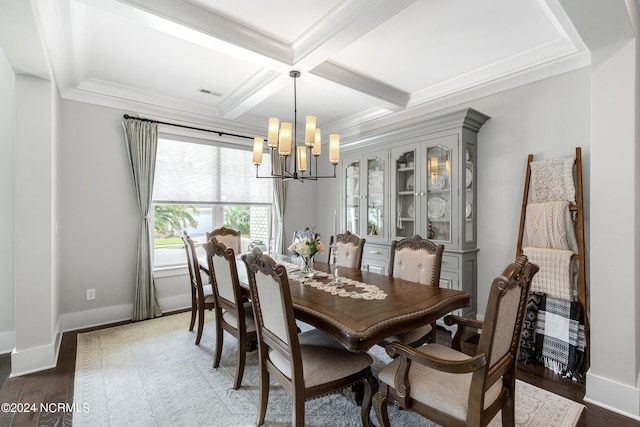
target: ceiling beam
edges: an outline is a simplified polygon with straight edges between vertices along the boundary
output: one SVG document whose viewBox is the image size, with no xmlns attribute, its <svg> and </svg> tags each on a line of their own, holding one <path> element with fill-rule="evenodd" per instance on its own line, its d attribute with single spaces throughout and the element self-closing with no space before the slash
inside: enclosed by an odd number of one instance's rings
<svg viewBox="0 0 640 427">
<path fill-rule="evenodd" d="M 392 111 L 398 111 L 406 107 L 409 101 L 410 95 L 407 93 L 378 81 L 373 80 L 327 61 L 321 64 L 309 72 L 317 76 L 373 97 L 381 101 L 379 106 Z"/>
</svg>

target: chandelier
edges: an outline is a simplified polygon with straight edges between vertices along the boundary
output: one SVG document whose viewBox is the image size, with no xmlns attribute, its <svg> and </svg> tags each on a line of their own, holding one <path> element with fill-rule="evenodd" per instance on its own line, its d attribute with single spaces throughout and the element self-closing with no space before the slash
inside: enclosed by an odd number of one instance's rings
<svg viewBox="0 0 640 427">
<path fill-rule="evenodd" d="M 318 176 L 318 158 L 321 153 L 321 130 L 316 127 L 316 117 L 312 115 L 306 116 L 305 136 L 304 144 L 298 145 L 296 136 L 297 122 L 297 105 L 296 80 L 300 75 L 299 71 L 293 70 L 288 74 L 293 78 L 294 88 L 294 122 L 280 122 L 278 118 L 273 117 L 269 118 L 267 138 L 267 145 L 271 152 L 277 150 L 278 154 L 284 161 L 284 168 L 282 173 L 275 173 L 271 162 L 271 173 L 267 176 L 259 176 L 259 168 L 262 162 L 264 147 L 264 137 L 254 137 L 253 154 L 253 162 L 256 166 L 256 178 L 273 178 L 285 180 L 295 179 L 302 182 L 306 180 L 316 180 L 320 178 L 335 178 L 337 165 L 339 160 L 339 134 L 329 134 L 329 159 L 333 166 L 333 175 Z M 289 166 L 289 159 L 291 155 L 293 162 L 293 171 Z M 311 166 L 312 158 L 315 164 L 315 172 Z"/>
</svg>

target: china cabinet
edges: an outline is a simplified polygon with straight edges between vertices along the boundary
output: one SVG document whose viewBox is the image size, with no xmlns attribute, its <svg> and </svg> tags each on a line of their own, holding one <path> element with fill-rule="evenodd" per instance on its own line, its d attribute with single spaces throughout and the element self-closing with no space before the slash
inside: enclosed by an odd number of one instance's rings
<svg viewBox="0 0 640 427">
<path fill-rule="evenodd" d="M 477 248 L 476 237 L 476 216 L 474 212 L 476 197 L 476 132 L 461 127 L 450 132 L 425 137 L 422 141 L 391 149 L 391 154 L 393 173 L 391 198 L 394 211 L 394 229 L 391 238 L 399 239 L 419 234 L 445 246 L 441 274 L 440 287 L 464 290 L 472 295 L 476 295 Z M 456 313 L 465 316 L 475 316 L 475 300 L 472 299 L 472 305 Z"/>
<path fill-rule="evenodd" d="M 345 155 L 343 161 L 344 229 L 366 239 L 366 244 L 362 268 L 384 274 L 387 267 L 383 260 L 372 262 L 372 258 L 383 258 L 384 248 L 377 248 L 376 244 L 389 243 L 389 217 L 388 213 L 389 177 L 389 150 L 379 150 L 363 154 Z"/>
<path fill-rule="evenodd" d="M 396 129 L 370 139 L 371 146 L 350 153 L 349 160 L 344 162 L 345 180 L 344 194 L 345 198 L 347 229 L 351 227 L 367 239 L 362 268 L 387 274 L 390 242 L 419 234 L 445 246 L 441 275 L 440 287 L 463 290 L 472 295 L 470 307 L 460 310 L 456 314 L 472 317 L 476 316 L 477 235 L 477 133 L 489 117 L 472 109 L 465 109 L 408 126 L 403 129 Z M 384 168 L 383 187 L 389 190 L 388 200 L 383 196 L 382 200 L 389 212 L 382 221 L 385 231 L 370 242 L 369 230 L 362 223 L 369 213 L 363 206 L 367 201 L 367 192 L 358 192 L 349 181 L 349 177 L 357 176 L 361 186 L 363 180 L 370 179 L 363 171 L 372 157 L 384 159 L 384 152 L 372 150 L 378 148 L 386 147 L 389 160 Z M 354 210 L 350 208 L 349 201 L 355 199 L 360 202 Z M 361 198 L 354 197 L 349 194 L 359 194 Z"/>
</svg>

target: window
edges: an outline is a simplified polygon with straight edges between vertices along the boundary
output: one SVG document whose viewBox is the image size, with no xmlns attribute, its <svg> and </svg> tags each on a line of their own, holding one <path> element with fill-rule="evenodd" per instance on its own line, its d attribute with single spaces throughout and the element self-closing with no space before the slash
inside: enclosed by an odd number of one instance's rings
<svg viewBox="0 0 640 427">
<path fill-rule="evenodd" d="M 159 137 L 153 193 L 154 215 L 154 268 L 160 268 L 184 265 L 186 261 L 183 243 L 181 239 L 182 231 L 186 230 L 196 242 L 204 242 L 206 232 L 223 226 L 241 231 L 242 236 L 241 250 L 246 251 L 251 244 L 267 246 L 271 238 L 272 181 L 255 179 L 255 167 L 252 162 L 252 152 L 242 147 L 220 144 L 184 141 Z M 198 246 L 199 257 L 205 254 Z M 264 162 L 270 162 L 269 157 L 265 156 Z"/>
</svg>

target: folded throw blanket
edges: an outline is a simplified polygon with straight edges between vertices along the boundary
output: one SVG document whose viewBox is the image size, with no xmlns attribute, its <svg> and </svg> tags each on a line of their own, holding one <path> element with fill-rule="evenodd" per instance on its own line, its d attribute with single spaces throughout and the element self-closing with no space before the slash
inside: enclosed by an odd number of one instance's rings
<svg viewBox="0 0 640 427">
<path fill-rule="evenodd" d="M 551 201 L 553 202 L 534 203 L 528 204 L 526 209 L 527 229 L 528 242 L 530 247 L 570 250 L 578 254 L 578 247 L 576 238 L 575 225 L 572 219 L 568 201 Z"/>
<path fill-rule="evenodd" d="M 572 278 L 573 274 L 573 270 L 571 262 L 572 251 L 566 250 L 526 247 L 528 248 L 523 248 L 523 253 L 528 257 L 530 262 L 536 264 L 541 268 L 533 278 L 531 288 L 532 292 L 544 293 L 553 298 L 572 300 L 574 299 L 573 294 L 574 287 Z"/>
<path fill-rule="evenodd" d="M 543 294 L 531 292 L 528 301 L 521 338 L 521 342 L 518 355 L 518 360 L 527 363 L 535 359 L 536 354 L 535 350 L 536 326 L 540 302 Z"/>
<path fill-rule="evenodd" d="M 584 382 L 585 358 L 585 350 L 586 344 L 584 326 L 583 309 L 581 303 L 552 298 L 545 295 L 541 297 L 536 323 L 536 329 L 535 348 L 537 360 L 543 362 L 546 367 L 563 376 L 579 382 Z"/>
</svg>

